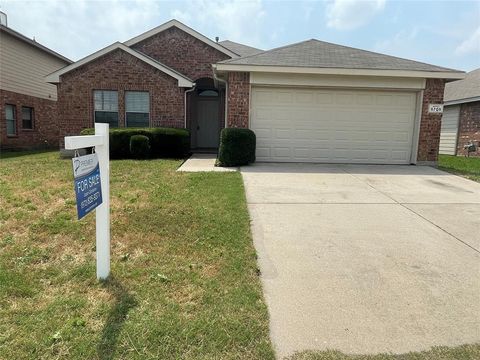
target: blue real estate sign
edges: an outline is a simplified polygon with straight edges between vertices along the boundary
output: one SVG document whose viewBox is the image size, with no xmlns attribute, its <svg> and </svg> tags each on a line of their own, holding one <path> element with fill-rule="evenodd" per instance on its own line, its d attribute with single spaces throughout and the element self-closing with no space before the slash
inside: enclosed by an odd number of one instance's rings
<svg viewBox="0 0 480 360">
<path fill-rule="evenodd" d="M 77 205 L 78 220 L 82 218 L 101 204 L 102 205 L 101 178 L 97 153 L 76 157 L 72 159 L 74 176 L 74 182 Z"/>
</svg>

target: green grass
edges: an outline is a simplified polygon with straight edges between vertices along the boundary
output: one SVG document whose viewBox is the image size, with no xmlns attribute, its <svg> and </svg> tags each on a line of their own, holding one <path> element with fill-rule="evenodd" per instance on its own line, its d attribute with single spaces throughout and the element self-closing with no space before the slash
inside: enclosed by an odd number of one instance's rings
<svg viewBox="0 0 480 360">
<path fill-rule="evenodd" d="M 0 359 L 273 359 L 273 352 L 268 335 L 268 315 L 257 274 L 256 259 L 249 228 L 249 220 L 241 177 L 239 173 L 204 173 L 188 174 L 174 172 L 182 161 L 168 160 L 138 161 L 112 161 L 111 166 L 112 278 L 102 284 L 95 280 L 95 253 L 94 214 L 77 222 L 70 160 L 59 160 L 57 152 L 1 154 L 0 175 Z"/>
<path fill-rule="evenodd" d="M 468 157 L 445 155 L 439 155 L 438 165 L 439 169 L 463 176 L 467 178 L 475 181 L 480 182 L 480 157 Z"/>
</svg>

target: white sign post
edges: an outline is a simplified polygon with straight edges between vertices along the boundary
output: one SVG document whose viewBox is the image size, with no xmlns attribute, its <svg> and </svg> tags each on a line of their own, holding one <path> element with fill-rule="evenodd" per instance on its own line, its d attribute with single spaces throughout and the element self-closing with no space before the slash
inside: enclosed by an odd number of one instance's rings
<svg viewBox="0 0 480 360">
<path fill-rule="evenodd" d="M 95 135 L 87 136 L 73 136 L 65 137 L 65 149 L 72 150 L 91 147 L 95 147 L 95 152 L 98 156 L 101 178 L 101 183 L 103 202 L 96 209 L 96 251 L 97 279 L 107 279 L 110 273 L 110 218 L 109 175 L 110 171 L 109 166 L 109 124 L 95 123 Z"/>
</svg>

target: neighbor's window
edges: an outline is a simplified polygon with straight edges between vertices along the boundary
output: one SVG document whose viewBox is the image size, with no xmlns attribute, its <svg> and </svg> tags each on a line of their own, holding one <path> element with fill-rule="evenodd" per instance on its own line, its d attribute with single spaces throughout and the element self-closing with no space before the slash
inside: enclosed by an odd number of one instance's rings
<svg viewBox="0 0 480 360">
<path fill-rule="evenodd" d="M 103 123 L 108 123 L 112 127 L 118 127 L 118 91 L 94 90 L 94 122 Z"/>
<path fill-rule="evenodd" d="M 15 105 L 6 104 L 5 107 L 6 122 L 7 128 L 7 135 L 16 135 L 16 109 Z"/>
<path fill-rule="evenodd" d="M 126 91 L 125 94 L 126 120 L 126 127 L 149 127 L 149 113 L 150 109 L 149 98 L 149 92 L 130 91 Z"/>
<path fill-rule="evenodd" d="M 22 107 L 22 128 L 25 129 L 33 129 L 33 115 L 34 113 L 33 108 L 29 107 Z"/>
</svg>

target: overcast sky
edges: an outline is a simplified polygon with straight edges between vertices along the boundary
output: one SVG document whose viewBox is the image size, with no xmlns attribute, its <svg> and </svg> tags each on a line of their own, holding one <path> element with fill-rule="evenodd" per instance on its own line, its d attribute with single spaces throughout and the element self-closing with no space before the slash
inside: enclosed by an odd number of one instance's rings
<svg viewBox="0 0 480 360">
<path fill-rule="evenodd" d="M 313 38 L 467 71 L 480 67 L 480 1 L 333 0 L 329 1 L 197 0 L 172 1 L 130 0 L 103 1 L 81 0 L 48 0 L 40 1 L 0 0 L 0 9 L 8 15 L 8 26 L 73 60 L 77 60 L 116 41 L 124 41 L 171 19 L 175 18 L 211 38 L 228 39 L 264 49 L 268 49 Z"/>
</svg>

